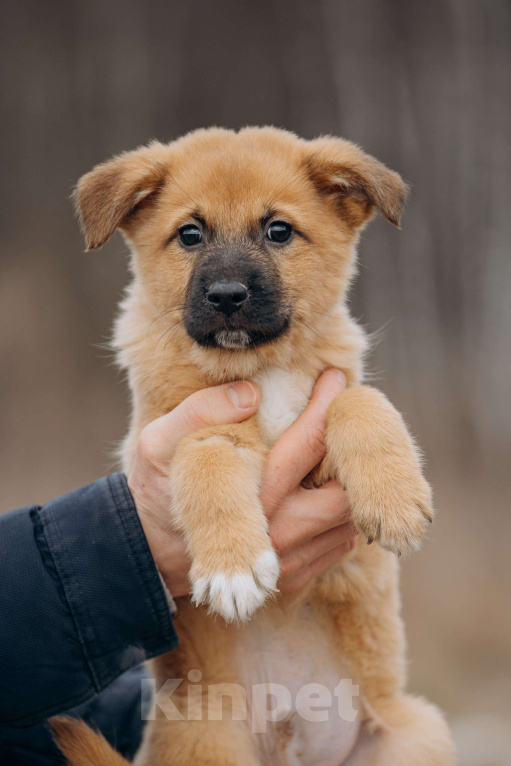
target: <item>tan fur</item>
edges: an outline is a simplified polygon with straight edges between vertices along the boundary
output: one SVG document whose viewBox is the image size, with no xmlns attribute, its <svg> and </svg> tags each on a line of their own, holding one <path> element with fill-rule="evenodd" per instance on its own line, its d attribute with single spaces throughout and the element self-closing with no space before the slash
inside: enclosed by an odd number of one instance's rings
<svg viewBox="0 0 511 766">
<path fill-rule="evenodd" d="M 82 721 L 68 717 L 54 717 L 51 721 L 51 728 L 65 757 L 75 766 L 94 766 L 99 763 L 105 766 L 122 766 L 126 764 L 126 760 L 114 751 L 102 735 L 94 732 Z"/>
<path fill-rule="evenodd" d="M 121 365 L 128 371 L 133 398 L 132 424 L 122 452 L 124 469 L 129 471 L 137 439 L 145 424 L 173 408 L 188 395 L 207 386 L 253 375 L 272 367 L 316 377 L 330 365 L 344 370 L 349 387 L 333 401 L 328 414 L 327 457 L 310 478 L 315 485 L 335 476 L 348 491 L 354 521 L 371 546 L 362 537 L 353 552 L 293 598 L 270 599 L 252 621 L 239 626 L 181 599 L 178 625 L 180 648 L 152 662 L 158 689 L 169 678 L 185 678 L 176 697 L 185 707 L 189 669 L 201 669 L 203 684 L 237 682 L 254 674 L 259 659 L 253 651 L 238 657 L 262 615 L 277 632 L 292 624 L 297 636 L 314 613 L 313 626 L 325 636 L 325 646 L 314 659 L 318 666 L 349 667 L 362 692 L 364 721 L 356 746 L 344 762 L 349 766 L 448 766 L 454 762 L 451 740 L 441 714 L 429 704 L 405 696 L 405 643 L 399 608 L 397 560 L 392 553 L 418 548 L 427 522 L 432 518 L 431 493 L 420 471 L 420 456 L 400 416 L 380 392 L 361 384 L 366 339 L 345 308 L 346 293 L 355 272 L 355 250 L 360 229 L 377 209 L 398 226 L 406 192 L 400 177 L 347 141 L 327 137 L 308 143 L 285 131 L 249 128 L 238 133 L 219 129 L 198 131 L 166 146 L 156 143 L 103 164 L 82 178 L 75 195 L 88 247 L 100 246 L 119 226 L 132 247 L 134 276 L 116 325 L 115 344 Z M 256 416 L 243 424 L 202 431 L 182 441 L 171 466 L 172 519 L 184 534 L 193 560 L 191 579 L 197 602 L 244 621 L 273 592 L 277 573 L 271 570 L 271 543 L 257 492 L 266 449 Z M 286 296 L 294 308 L 290 331 L 271 344 L 234 351 L 200 347 L 187 335 L 181 316 L 194 258 L 169 239 L 195 208 L 220 233 L 235 236 L 256 223 L 270 206 L 306 235 L 295 238 L 276 263 Z M 136 763 L 140 766 L 287 763 L 286 748 L 295 731 L 292 720 L 275 729 L 276 751 L 263 757 L 265 745 L 242 723 L 225 712 L 223 721 L 167 721 L 160 712 L 149 726 Z M 212 586 L 214 573 L 245 575 L 259 596 L 239 609 L 233 586 L 227 608 Z M 66 740 L 64 749 L 71 764 L 81 765 L 79 748 Z M 76 741 L 90 742 L 95 735 L 79 730 Z M 108 757 L 99 755 L 91 764 L 108 764 Z M 258 567 L 261 554 L 270 567 Z"/>
</svg>

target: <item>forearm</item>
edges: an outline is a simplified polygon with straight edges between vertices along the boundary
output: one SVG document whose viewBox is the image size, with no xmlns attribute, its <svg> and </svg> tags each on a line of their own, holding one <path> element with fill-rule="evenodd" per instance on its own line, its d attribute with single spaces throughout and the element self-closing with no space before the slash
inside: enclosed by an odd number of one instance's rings
<svg viewBox="0 0 511 766">
<path fill-rule="evenodd" d="M 40 507 L 25 508 L 0 516 L 0 723 L 7 725 L 29 725 L 80 703 L 104 688 L 123 672 L 146 659 L 172 649 L 177 641 L 165 595 L 123 474 L 115 474 Z"/>
</svg>

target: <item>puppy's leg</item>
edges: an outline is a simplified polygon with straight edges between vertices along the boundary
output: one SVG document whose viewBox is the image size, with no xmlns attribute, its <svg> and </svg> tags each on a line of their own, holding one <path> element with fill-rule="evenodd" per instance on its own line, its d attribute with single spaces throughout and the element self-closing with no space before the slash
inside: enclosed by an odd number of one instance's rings
<svg viewBox="0 0 511 766">
<path fill-rule="evenodd" d="M 205 607 L 194 607 L 186 597 L 178 598 L 179 618 L 179 644 L 174 650 L 151 661 L 151 670 L 155 680 L 154 710 L 144 732 L 142 745 L 137 755 L 136 766 L 201 766 L 206 763 L 215 766 L 258 766 L 257 742 L 250 728 L 250 702 L 249 691 L 241 682 L 238 675 L 236 646 L 239 633 L 238 626 L 208 616 Z M 168 680 L 173 681 L 169 689 Z"/>
<path fill-rule="evenodd" d="M 183 440 L 176 453 L 171 466 L 171 489 L 173 517 L 178 527 L 183 531 L 192 560 L 191 578 L 194 602 L 208 604 L 211 610 L 223 616 L 226 621 L 247 620 L 275 589 L 279 571 L 278 561 L 267 532 L 267 523 L 258 496 L 261 473 L 266 449 L 258 439 L 255 423 L 249 421 L 239 425 L 205 429 Z"/>
<path fill-rule="evenodd" d="M 455 754 L 453 744 L 445 721 L 439 710 L 422 699 L 405 696 L 393 702 L 386 712 L 386 727 L 372 730 L 368 727 L 363 728 L 358 742 L 344 766 L 455 766 Z"/>
<path fill-rule="evenodd" d="M 432 501 L 430 489 L 422 474 L 419 453 L 400 415 L 381 392 L 366 385 L 346 389 L 334 399 L 328 411 L 327 438 L 327 456 L 318 473 L 312 478 L 316 481 L 335 476 L 346 488 L 350 502 L 353 521 L 369 542 L 376 540 L 385 548 L 397 553 L 418 548 L 427 523 L 432 521 Z"/>
<path fill-rule="evenodd" d="M 244 721 L 214 721 L 189 721 L 167 722 L 156 733 L 148 732 L 148 737 L 137 754 L 134 766 L 261 766 L 255 751 L 253 737 Z"/>
<path fill-rule="evenodd" d="M 440 712 L 431 704 L 404 694 L 406 677 L 405 642 L 403 623 L 399 613 L 400 603 L 398 588 L 398 562 L 395 556 L 377 546 L 368 547 L 361 540 L 353 553 L 319 578 L 312 599 L 321 605 L 332 621 L 336 644 L 341 656 L 347 660 L 352 670 L 354 683 L 360 686 L 366 718 L 356 747 L 345 766 L 454 766 L 454 750 L 447 726 Z"/>
</svg>

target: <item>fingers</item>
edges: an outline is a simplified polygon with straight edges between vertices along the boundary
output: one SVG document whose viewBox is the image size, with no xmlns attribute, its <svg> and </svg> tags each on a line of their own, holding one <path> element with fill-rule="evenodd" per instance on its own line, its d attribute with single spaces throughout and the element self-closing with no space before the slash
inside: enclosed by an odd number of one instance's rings
<svg viewBox="0 0 511 766">
<path fill-rule="evenodd" d="M 346 522 L 338 526 L 327 531 L 291 550 L 287 554 L 281 558 L 281 567 L 283 572 L 291 573 L 310 565 L 311 563 L 330 551 L 348 542 L 357 535 L 357 530 L 351 522 Z"/>
<path fill-rule="evenodd" d="M 326 416 L 328 407 L 338 393 L 343 391 L 346 385 L 345 375 L 339 370 L 330 369 L 321 375 L 316 385 L 310 402 L 305 411 L 277 442 L 270 452 L 266 463 L 262 487 L 262 503 L 271 512 L 271 507 L 277 507 L 290 492 L 297 487 L 306 475 L 318 464 L 325 454 L 325 444 Z"/>
<path fill-rule="evenodd" d="M 205 427 L 235 423 L 245 420 L 256 412 L 260 401 L 260 391 L 254 383 L 247 381 L 239 381 L 230 384 L 203 389 L 189 396 L 171 412 L 150 423 L 142 432 L 139 441 L 139 449 L 150 455 L 155 462 L 170 460 L 178 444 L 182 438 Z"/>
<path fill-rule="evenodd" d="M 310 560 L 306 564 L 293 570 L 294 565 L 292 561 L 287 565 L 282 566 L 282 572 L 281 579 L 278 586 L 281 592 L 291 592 L 305 586 L 311 580 L 319 575 L 338 561 L 355 547 L 357 540 L 357 536 L 353 536 L 339 544 L 335 544 L 327 550 L 317 557 Z M 333 530 L 325 534 L 332 537 L 332 542 L 334 542 Z"/>
<path fill-rule="evenodd" d="M 271 516 L 270 523 L 270 534 L 277 550 L 286 551 L 348 521 L 350 517 L 350 509 L 347 495 L 342 486 L 336 480 L 331 480 L 320 488 L 311 490 L 307 490 L 301 487 L 291 493 Z"/>
<path fill-rule="evenodd" d="M 314 561 L 308 566 L 305 572 L 306 582 L 316 577 L 337 562 L 354 548 L 356 544 L 356 539 L 354 536 L 352 539 L 330 550 Z"/>
</svg>

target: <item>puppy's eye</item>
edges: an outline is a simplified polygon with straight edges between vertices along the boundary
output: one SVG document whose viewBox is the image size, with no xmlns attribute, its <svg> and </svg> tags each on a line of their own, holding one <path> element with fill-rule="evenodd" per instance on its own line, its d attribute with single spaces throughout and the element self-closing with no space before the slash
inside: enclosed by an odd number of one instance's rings
<svg viewBox="0 0 511 766">
<path fill-rule="evenodd" d="M 271 224 L 268 228 L 266 236 L 272 242 L 280 244 L 288 242 L 292 236 L 293 230 L 292 226 L 286 222 L 276 221 Z"/>
<path fill-rule="evenodd" d="M 193 224 L 189 224 L 184 226 L 179 229 L 179 237 L 181 244 L 187 247 L 191 247 L 198 244 L 202 241 L 202 234 L 199 228 Z"/>
</svg>

